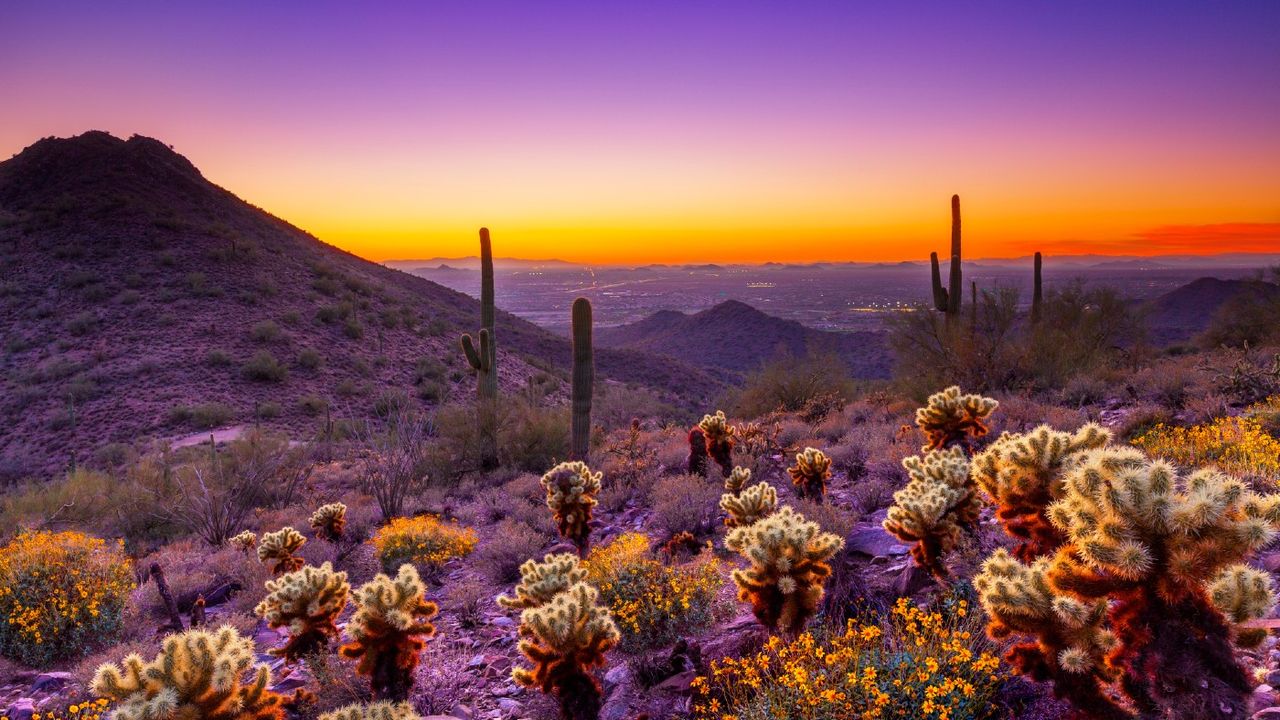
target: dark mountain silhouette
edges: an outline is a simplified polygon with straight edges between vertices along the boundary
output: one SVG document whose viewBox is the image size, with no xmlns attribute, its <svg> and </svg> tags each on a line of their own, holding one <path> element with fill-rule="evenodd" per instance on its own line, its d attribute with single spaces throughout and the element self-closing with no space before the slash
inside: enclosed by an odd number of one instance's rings
<svg viewBox="0 0 1280 720">
<path fill-rule="evenodd" d="M 402 398 L 433 405 L 445 397 L 468 399 L 474 385 L 457 345 L 460 331 L 475 331 L 480 315 L 476 300 L 430 281 L 369 262 L 327 244 L 207 181 L 195 166 L 157 140 L 136 136 L 125 141 L 100 131 L 65 139 L 44 138 L 0 165 L 0 394 L 0 466 L 53 471 L 106 445 L 195 432 L 205 426 L 261 421 L 302 435 L 317 427 L 320 404 L 328 402 L 335 417 L 363 417 Z M 517 392 L 534 376 L 564 376 L 570 361 L 569 341 L 510 314 L 499 311 L 497 329 L 503 390 Z M 719 390 L 721 382 L 692 366 L 634 351 L 605 349 L 596 353 L 599 380 L 644 384 L 692 407 Z"/>
<path fill-rule="evenodd" d="M 1146 305 L 1148 316 L 1148 328 L 1153 340 L 1159 344 L 1168 344 L 1186 342 L 1207 329 L 1217 312 L 1227 303 L 1237 299 L 1280 300 L 1280 286 L 1260 280 L 1224 280 L 1212 277 L 1203 277 L 1155 298 Z"/>
<path fill-rule="evenodd" d="M 770 316 L 741 301 L 729 300 L 692 315 L 669 310 L 661 311 L 636 322 L 616 327 L 598 329 L 595 336 L 598 344 L 609 347 L 628 348 L 662 354 L 693 364 L 743 373 L 757 369 L 767 361 L 780 357 L 805 355 L 808 351 L 833 352 L 844 360 L 854 377 L 881 378 L 889 375 L 890 354 L 882 334 L 873 332 L 835 333 L 808 328 L 798 322 Z"/>
</svg>

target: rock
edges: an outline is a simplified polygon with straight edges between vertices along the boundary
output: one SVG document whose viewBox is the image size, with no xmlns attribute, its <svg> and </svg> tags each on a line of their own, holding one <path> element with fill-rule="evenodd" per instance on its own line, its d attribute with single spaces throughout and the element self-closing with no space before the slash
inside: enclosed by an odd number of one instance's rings
<svg viewBox="0 0 1280 720">
<path fill-rule="evenodd" d="M 62 671 L 42 673 L 36 677 L 30 688 L 33 692 L 46 691 L 55 691 L 61 689 L 71 681 L 72 677 L 71 673 Z"/>
<path fill-rule="evenodd" d="M 308 678 L 304 677 L 299 674 L 293 674 L 283 678 L 272 686 L 272 690 L 281 694 L 290 694 L 299 688 L 307 686 L 309 682 Z"/>
<path fill-rule="evenodd" d="M 901 543 L 881 527 L 877 525 L 857 527 L 846 539 L 846 549 L 850 552 L 858 553 L 874 558 L 880 557 L 884 558 L 905 555 L 909 550 L 908 546 Z"/>
<path fill-rule="evenodd" d="M 473 713 L 470 707 L 458 703 L 450 712 L 451 717 L 461 720 L 471 720 Z"/>
<path fill-rule="evenodd" d="M 1276 695 L 1272 686 L 1267 684 L 1261 684 L 1254 689 L 1249 702 L 1249 707 L 1256 709 L 1270 708 L 1276 705 Z"/>
<path fill-rule="evenodd" d="M 497 627 L 512 627 L 516 625 L 516 621 L 507 616 L 500 616 L 493 618 L 490 622 L 490 624 Z"/>
<path fill-rule="evenodd" d="M 477 654 L 468 661 L 466 668 L 470 670 L 473 670 L 481 668 L 487 665 L 487 657 L 483 654 Z"/>
<path fill-rule="evenodd" d="M 895 581 L 894 590 L 898 597 L 909 597 L 927 587 L 933 581 L 928 573 L 917 566 L 915 562 L 909 562 L 903 569 Z"/>
<path fill-rule="evenodd" d="M 679 694 L 684 694 L 690 692 L 693 681 L 697 676 L 697 671 L 690 670 L 676 674 L 654 687 L 655 691 L 667 692 Z"/>
<path fill-rule="evenodd" d="M 11 720 L 30 720 L 35 711 L 35 705 L 31 698 L 22 697 L 12 702 L 4 714 Z"/>
<path fill-rule="evenodd" d="M 617 686 L 631 682 L 631 673 L 630 666 L 624 663 L 616 665 L 608 670 L 605 674 L 603 680 L 603 688 L 606 696 L 612 693 Z"/>
<path fill-rule="evenodd" d="M 1262 709 L 1251 716 L 1253 720 L 1280 720 L 1280 707 L 1274 706 Z"/>
<path fill-rule="evenodd" d="M 521 703 L 513 699 L 507 697 L 503 697 L 498 699 L 497 703 L 500 710 L 505 714 L 511 716 L 516 716 L 520 714 L 523 708 Z"/>
<path fill-rule="evenodd" d="M 1280 669 L 1276 670 L 1273 670 L 1268 673 L 1265 678 L 1265 683 L 1273 688 L 1279 686 L 1280 686 Z"/>
</svg>

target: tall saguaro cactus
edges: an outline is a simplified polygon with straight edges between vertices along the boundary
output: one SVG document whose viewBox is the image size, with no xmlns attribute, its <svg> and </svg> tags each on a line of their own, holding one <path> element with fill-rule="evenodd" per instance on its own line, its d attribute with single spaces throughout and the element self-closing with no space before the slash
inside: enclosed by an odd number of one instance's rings
<svg viewBox="0 0 1280 720">
<path fill-rule="evenodd" d="M 479 232 L 480 237 L 482 282 L 481 291 L 481 326 L 475 341 L 469 333 L 461 336 L 461 346 L 469 364 L 477 374 L 477 405 L 482 431 L 481 465 L 487 468 L 495 467 L 497 463 L 496 436 L 496 406 L 498 385 L 497 380 L 493 264 L 490 236 L 488 228 L 481 228 Z"/>
<path fill-rule="evenodd" d="M 1042 287 L 1042 256 L 1041 252 L 1037 251 L 1034 256 L 1034 266 L 1033 297 L 1031 313 L 1031 323 L 1037 323 L 1041 320 L 1042 313 L 1043 294 Z"/>
<path fill-rule="evenodd" d="M 573 348 L 571 434 L 570 456 L 572 460 L 586 460 L 589 452 L 590 422 L 594 377 L 592 334 L 592 306 L 587 298 L 579 297 L 572 303 L 572 342 Z"/>
<path fill-rule="evenodd" d="M 960 200 L 958 195 L 953 195 L 951 201 L 952 226 L 951 231 L 951 250 L 950 273 L 947 311 L 949 315 L 958 315 L 961 309 L 962 291 L 961 244 L 961 223 Z"/>
<path fill-rule="evenodd" d="M 934 306 L 938 312 L 946 312 L 948 305 L 947 289 L 942 285 L 938 255 L 937 252 L 931 252 L 930 257 L 932 278 L 932 290 Z"/>
</svg>

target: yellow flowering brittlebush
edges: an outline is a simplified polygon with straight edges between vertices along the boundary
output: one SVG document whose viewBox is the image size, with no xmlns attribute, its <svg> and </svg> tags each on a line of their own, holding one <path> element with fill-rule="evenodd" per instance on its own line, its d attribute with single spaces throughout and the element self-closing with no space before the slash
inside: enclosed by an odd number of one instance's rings
<svg viewBox="0 0 1280 720">
<path fill-rule="evenodd" d="M 803 633 L 789 643 L 775 634 L 757 655 L 713 661 L 708 674 L 694 680 L 693 719 L 700 720 L 827 720 L 835 717 L 862 720 L 987 720 L 1000 716 L 1000 709 L 994 701 L 1006 673 L 980 629 L 980 619 L 972 617 L 966 600 L 952 600 L 939 612 L 926 612 L 902 597 L 883 623 L 850 621 L 843 627 L 830 627 Z"/>
<path fill-rule="evenodd" d="M 86 700 L 70 704 L 64 707 L 55 705 L 39 712 L 33 713 L 30 720 L 101 720 L 109 716 L 109 701 L 103 697 L 93 700 Z M 0 720 L 11 720 L 7 714 L 0 713 Z"/>
<path fill-rule="evenodd" d="M 606 545 L 593 550 L 584 563 L 588 582 L 599 590 L 601 603 L 607 607 L 622 636 L 620 645 L 624 650 L 633 651 L 669 646 L 684 633 L 707 625 L 726 611 L 727 607 L 719 598 L 723 580 L 718 559 L 701 556 L 684 565 L 668 566 L 651 557 L 649 539 L 641 533 L 625 533 Z"/>
<path fill-rule="evenodd" d="M 429 576 L 437 574 L 449 560 L 470 554 L 478 542 L 476 532 L 471 528 L 441 521 L 438 517 L 428 515 L 410 518 L 406 517 L 395 518 L 377 532 L 371 541 L 377 552 L 385 572 L 394 574 L 403 563 L 413 564 L 424 574 Z"/>
<path fill-rule="evenodd" d="M 100 642 L 110 640 L 120 630 L 122 610 L 134 585 L 131 566 L 119 541 L 112 543 L 78 532 L 42 532 L 23 532 L 0 550 L 0 654 L 31 666 L 44 666 L 54 661 L 83 653 Z"/>
<path fill-rule="evenodd" d="M 1132 441 L 1134 445 L 1151 455 L 1188 468 L 1213 466 L 1223 472 L 1243 477 L 1268 490 L 1280 485 L 1280 441 L 1268 433 L 1256 417 L 1223 417 L 1207 423 L 1187 428 L 1158 424 Z"/>
</svg>

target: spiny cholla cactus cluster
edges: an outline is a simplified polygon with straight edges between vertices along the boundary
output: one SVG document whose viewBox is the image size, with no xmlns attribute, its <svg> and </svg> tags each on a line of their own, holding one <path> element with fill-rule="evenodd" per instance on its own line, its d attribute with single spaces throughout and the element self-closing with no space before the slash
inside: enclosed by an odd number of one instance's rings
<svg viewBox="0 0 1280 720">
<path fill-rule="evenodd" d="M 521 614 L 519 650 L 530 663 L 530 667 L 516 667 L 512 673 L 513 680 L 525 687 L 535 687 L 558 698 L 561 709 L 561 716 L 567 720 L 594 720 L 598 718 L 602 702 L 601 688 L 592 672 L 605 664 L 605 653 L 618 643 L 621 636 L 607 609 L 598 604 L 598 591 L 586 583 L 578 582 L 543 604 L 526 608 Z"/>
<path fill-rule="evenodd" d="M 739 599 L 750 604 L 757 619 L 770 630 L 791 634 L 799 633 L 816 610 L 823 594 L 823 586 L 832 571 L 826 561 L 843 547 L 843 540 L 836 535 L 822 532 L 818 525 L 807 520 L 788 506 L 784 506 L 769 516 L 745 527 L 739 527 L 730 532 L 724 543 L 729 549 L 745 557 L 750 563 L 748 568 L 734 571 L 733 578 L 739 589 Z"/>
<path fill-rule="evenodd" d="M 438 612 L 438 606 L 424 599 L 425 588 L 414 566 L 405 564 L 400 567 L 395 580 L 381 574 L 355 591 L 354 598 L 357 609 L 348 622 L 347 632 L 352 640 L 339 649 L 343 657 L 359 660 L 357 673 L 370 677 L 375 696 L 395 700 L 407 700 L 420 653 L 437 629 L 430 621 Z"/>
<path fill-rule="evenodd" d="M 586 579 L 587 571 L 580 566 L 579 558 L 569 553 L 545 555 L 541 563 L 531 559 L 522 564 L 519 569 L 521 579 L 515 588 L 514 596 L 501 595 L 496 599 L 499 605 L 507 609 L 522 610 L 542 606 L 572 586 Z"/>
<path fill-rule="evenodd" d="M 409 702 L 392 702 L 382 701 L 370 703 L 350 705 L 319 715 L 317 720 L 422 720 Z"/>
<path fill-rule="evenodd" d="M 724 475 L 731 474 L 733 467 L 731 454 L 735 443 L 735 428 L 729 424 L 723 411 L 718 411 L 713 415 L 705 415 L 697 426 L 705 440 L 706 452 L 720 467 Z M 693 443 L 693 438 L 691 433 L 691 450 Z"/>
<path fill-rule="evenodd" d="M 943 449 L 958 444 L 964 444 L 967 450 L 972 439 L 985 436 L 989 431 L 985 421 L 998 407 L 998 401 L 975 394 L 963 394 L 959 387 L 953 386 L 929 396 L 926 406 L 918 409 L 916 415 L 916 424 L 928 441 L 921 452 Z"/>
<path fill-rule="evenodd" d="M 1017 668 L 1034 677 L 1054 679 L 1057 691 L 1097 718 L 1130 717 L 1129 709 L 1107 697 L 1118 690 L 1141 716 L 1194 717 L 1245 712 L 1250 683 L 1233 656 L 1229 613 L 1257 617 L 1270 595 L 1270 585 L 1237 564 L 1274 538 L 1280 519 L 1280 495 L 1257 495 L 1233 478 L 1205 469 L 1181 478 L 1172 467 L 1132 449 L 1110 447 L 1088 451 L 1073 460 L 1058 497 L 1044 513 L 1064 539 L 1037 574 L 1011 571 L 1008 554 L 993 555 L 975 581 L 996 633 L 1011 631 L 1035 636 L 1037 641 L 1015 647 L 1009 658 Z M 1032 580 L 1043 585 L 1035 591 L 1053 596 L 1055 603 L 1071 601 L 1090 608 L 1105 603 L 1107 628 L 1117 640 L 1100 662 L 1083 660 L 1087 652 L 1063 654 L 1058 623 L 1028 623 L 1023 605 L 1007 603 L 1008 598 L 1030 593 L 1024 585 Z M 1216 587 L 1223 599 L 1216 605 L 1211 594 Z M 1115 679 L 1113 688 L 1099 686 Z"/>
<path fill-rule="evenodd" d="M 321 506 L 310 516 L 310 525 L 317 537 L 333 542 L 340 540 L 345 534 L 347 506 L 339 501 Z"/>
<path fill-rule="evenodd" d="M 330 640 L 338 636 L 336 620 L 346 606 L 350 589 L 345 572 L 334 572 L 330 563 L 326 562 L 319 567 L 309 566 L 282 576 L 266 583 L 267 597 L 255 607 L 255 613 L 266 620 L 270 628 L 288 627 L 290 634 L 290 641 L 281 648 L 271 650 L 272 654 L 294 661 L 313 653 L 326 650 Z"/>
<path fill-rule="evenodd" d="M 1232 565 L 1223 569 L 1207 587 L 1212 603 L 1236 626 L 1234 640 L 1240 647 L 1255 647 L 1265 641 L 1266 629 L 1240 627 L 1243 623 L 1267 617 L 1278 601 L 1271 574 L 1243 565 Z"/>
<path fill-rule="evenodd" d="M 1005 433 L 973 459 L 971 472 L 974 480 L 996 506 L 996 516 L 1009 534 L 1021 541 L 1014 554 L 1025 562 L 1049 552 L 1062 543 L 1062 536 L 1045 515 L 1048 505 L 1061 496 L 1066 474 L 1084 452 L 1105 447 L 1111 440 L 1110 432 L 1091 422 L 1074 432 L 1062 432 L 1043 425 L 1026 434 Z"/>
<path fill-rule="evenodd" d="M 735 466 L 726 478 L 724 484 L 724 488 L 728 493 L 736 495 L 742 491 L 750 481 L 752 476 L 751 470 L 747 468 Z"/>
<path fill-rule="evenodd" d="M 255 550 L 258 538 L 255 532 L 245 530 L 228 539 L 230 546 L 245 553 Z"/>
<path fill-rule="evenodd" d="M 831 460 L 820 450 L 807 446 L 803 451 L 795 456 L 796 464 L 787 470 L 800 496 L 821 503 L 825 497 L 826 489 L 826 482 L 831 476 Z"/>
<path fill-rule="evenodd" d="M 942 561 L 944 554 L 954 549 L 965 531 L 972 531 L 982 507 L 975 485 L 969 476 L 969 464 L 963 450 L 957 446 L 948 450 L 929 452 L 922 456 L 910 456 L 902 462 L 910 478 L 908 484 L 894 494 L 894 504 L 889 509 L 882 527 L 904 542 L 913 543 L 911 554 L 918 564 L 942 580 L 949 575 Z"/>
<path fill-rule="evenodd" d="M 255 659 L 253 640 L 242 637 L 229 625 L 212 632 L 193 630 L 165 637 L 160 654 L 148 663 L 135 653 L 125 657 L 121 666 L 105 664 L 98 668 L 92 683 L 92 690 L 97 696 L 109 699 L 115 704 L 112 716 L 117 720 L 281 720 L 283 697 L 268 690 L 271 675 L 266 665 L 258 665 L 250 682 L 246 684 L 241 680 Z"/>
<path fill-rule="evenodd" d="M 733 528 L 748 526 L 770 515 L 776 510 L 778 499 L 776 489 L 767 483 L 761 482 L 737 493 L 727 493 L 721 496 L 719 505 L 726 515 L 724 522 L 726 526 Z"/>
<path fill-rule="evenodd" d="M 589 548 L 590 521 L 601 487 L 602 472 L 593 473 L 585 463 L 578 461 L 560 463 L 541 478 L 541 483 L 546 493 L 546 504 L 553 513 L 561 535 L 575 544 L 579 551 L 580 556 L 584 556 Z"/>
<path fill-rule="evenodd" d="M 278 531 L 263 534 L 256 551 L 260 562 L 274 562 L 272 569 L 274 575 L 279 575 L 297 570 L 305 564 L 304 560 L 294 555 L 306 542 L 306 538 L 292 527 L 285 527 Z"/>
</svg>

